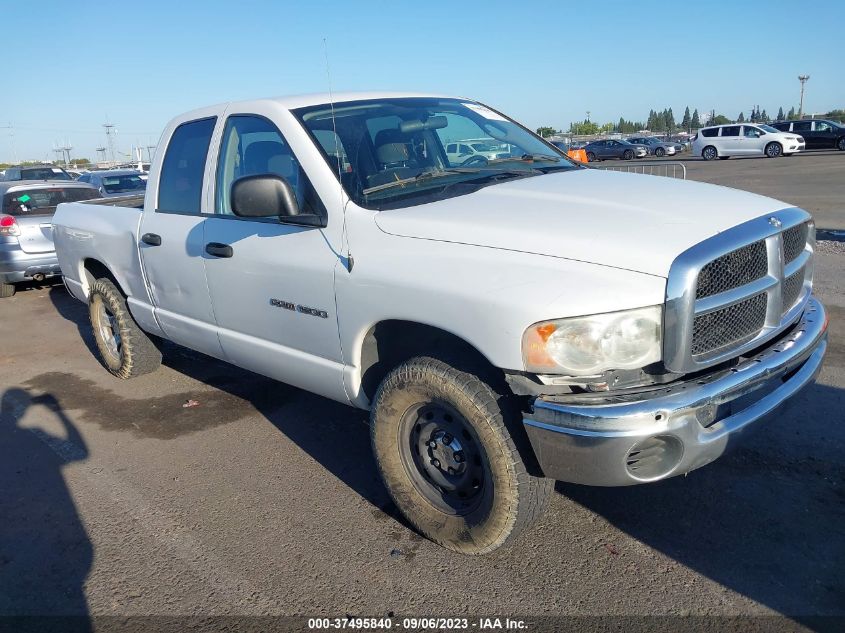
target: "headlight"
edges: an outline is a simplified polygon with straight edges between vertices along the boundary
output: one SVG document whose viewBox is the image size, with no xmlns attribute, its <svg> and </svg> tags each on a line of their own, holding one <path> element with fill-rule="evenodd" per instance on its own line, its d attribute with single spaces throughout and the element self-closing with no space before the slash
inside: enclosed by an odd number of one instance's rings
<svg viewBox="0 0 845 633">
<path fill-rule="evenodd" d="M 662 306 L 653 306 L 633 310 L 540 322 L 529 327 L 524 334 L 522 344 L 523 358 L 526 371 L 537 373 L 555 373 L 576 376 L 596 375 L 610 369 L 634 369 L 643 367 L 661 359 Z"/>
</svg>

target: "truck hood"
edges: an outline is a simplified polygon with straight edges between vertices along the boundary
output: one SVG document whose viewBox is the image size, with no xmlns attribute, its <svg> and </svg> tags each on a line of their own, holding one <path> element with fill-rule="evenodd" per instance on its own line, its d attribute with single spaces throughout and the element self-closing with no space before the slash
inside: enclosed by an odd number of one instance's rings
<svg viewBox="0 0 845 633">
<path fill-rule="evenodd" d="M 792 205 L 754 194 L 719 186 L 663 177 L 586 169 L 526 178 L 486 187 L 470 194 L 416 206 L 378 212 L 375 221 L 381 230 L 392 235 L 466 244 L 570 259 L 666 277 L 674 259 L 681 253 L 702 240 L 748 220 Z"/>
</svg>

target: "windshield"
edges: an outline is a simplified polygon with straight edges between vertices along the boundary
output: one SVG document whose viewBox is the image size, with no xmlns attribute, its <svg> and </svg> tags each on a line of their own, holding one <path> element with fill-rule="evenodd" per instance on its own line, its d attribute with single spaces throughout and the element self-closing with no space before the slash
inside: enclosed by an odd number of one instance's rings
<svg viewBox="0 0 845 633">
<path fill-rule="evenodd" d="M 361 206 L 372 209 L 399 208 L 470 193 L 481 187 L 516 178 L 538 176 L 554 171 L 579 169 L 576 165 L 555 148 L 510 119 L 476 102 L 454 99 L 428 98 L 394 98 L 327 104 L 298 109 L 293 112 L 311 134 L 327 161 L 339 175 L 343 187 L 352 200 Z"/>
<path fill-rule="evenodd" d="M 774 133 L 780 133 L 780 130 L 777 129 L 765 124 L 757 124 L 756 128 L 757 127 L 767 132 Z"/>
<path fill-rule="evenodd" d="M 6 194 L 3 199 L 2 213 L 14 216 L 35 215 L 48 215 L 53 213 L 57 205 L 61 203 L 82 201 L 100 197 L 99 191 L 92 187 L 85 187 L 57 188 L 34 188 L 14 191 Z"/>
<path fill-rule="evenodd" d="M 73 180 L 62 168 L 38 167 L 40 168 L 31 168 L 21 169 L 21 180 Z"/>
<path fill-rule="evenodd" d="M 138 174 L 126 174 L 128 175 L 104 176 L 102 179 L 102 186 L 106 193 L 119 193 L 145 189 L 146 183 Z"/>
</svg>

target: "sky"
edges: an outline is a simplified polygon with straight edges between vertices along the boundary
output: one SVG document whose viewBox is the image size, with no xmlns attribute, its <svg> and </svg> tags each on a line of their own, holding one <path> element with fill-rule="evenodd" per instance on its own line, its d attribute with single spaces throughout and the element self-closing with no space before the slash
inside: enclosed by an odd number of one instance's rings
<svg viewBox="0 0 845 633">
<path fill-rule="evenodd" d="M 224 101 L 327 91 L 325 39 L 333 90 L 410 90 L 469 97 L 493 106 L 533 129 L 545 125 L 564 130 L 590 113 L 591 121 L 646 120 L 649 110 L 671 107 L 678 122 L 686 106 L 704 112 L 713 109 L 732 118 L 758 104 L 771 115 L 799 104 L 799 74 L 808 74 L 804 111 L 820 113 L 845 106 L 843 17 L 845 1 L 819 0 L 803 5 L 794 1 L 720 0 L 663 2 L 656 0 L 463 1 L 277 0 L 146 0 L 135 2 L 44 0 L 0 0 L 0 23 L 4 35 L 0 56 L 0 161 L 56 159 L 52 147 L 70 143 L 72 156 L 96 159 L 95 147 L 107 145 L 103 123 L 115 124 L 117 151 L 127 153 L 133 145 L 155 145 L 167 120 L 186 110 Z"/>
</svg>

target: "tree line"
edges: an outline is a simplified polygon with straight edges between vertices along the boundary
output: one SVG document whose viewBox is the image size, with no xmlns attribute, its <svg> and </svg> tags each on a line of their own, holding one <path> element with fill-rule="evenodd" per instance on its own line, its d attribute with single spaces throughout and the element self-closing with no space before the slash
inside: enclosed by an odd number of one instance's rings
<svg viewBox="0 0 845 633">
<path fill-rule="evenodd" d="M 565 133 L 577 135 L 593 135 L 601 133 L 614 133 L 630 134 L 645 130 L 661 133 L 692 132 L 705 125 L 717 125 L 746 122 L 759 123 L 768 123 L 772 121 L 795 119 L 797 115 L 795 107 L 791 107 L 786 114 L 781 106 L 775 117 L 770 117 L 766 110 L 755 105 L 747 118 L 744 112 L 740 112 L 736 118 L 732 119 L 713 110 L 702 116 L 696 108 L 691 112 L 687 105 L 680 122 L 676 121 L 672 108 L 667 108 L 661 111 L 651 109 L 645 121 L 626 120 L 623 116 L 617 122 L 597 123 L 588 119 L 571 123 L 569 129 L 565 132 L 549 126 L 544 126 L 537 129 L 538 134 L 545 137 Z M 845 120 L 845 110 L 833 110 L 818 118 L 825 118 L 841 121 Z"/>
</svg>

